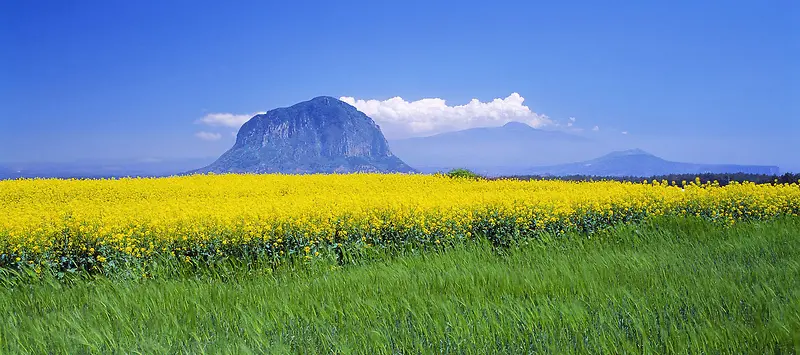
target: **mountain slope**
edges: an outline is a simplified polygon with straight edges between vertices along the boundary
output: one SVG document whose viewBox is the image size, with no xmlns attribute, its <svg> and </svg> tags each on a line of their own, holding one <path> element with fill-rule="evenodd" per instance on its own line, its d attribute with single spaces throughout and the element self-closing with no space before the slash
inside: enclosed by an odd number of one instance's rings
<svg viewBox="0 0 800 355">
<path fill-rule="evenodd" d="M 501 127 L 476 128 L 430 136 L 389 141 L 392 151 L 410 165 L 424 172 L 463 167 L 475 170 L 502 171 L 517 171 L 531 166 L 555 164 L 565 161 L 575 161 L 589 158 L 588 152 L 596 151 L 596 143 L 584 137 L 557 131 L 549 131 L 537 129 L 520 122 L 511 122 Z"/>
<path fill-rule="evenodd" d="M 775 175 L 779 173 L 778 167 L 774 166 L 707 164 L 684 163 L 668 161 L 638 149 L 614 152 L 598 158 L 582 162 L 533 168 L 524 173 L 531 175 L 543 175 L 562 176 L 575 175 L 598 176 L 631 176 L 646 177 L 673 174 L 729 173 L 745 173 Z"/>
<path fill-rule="evenodd" d="M 278 108 L 252 118 L 239 129 L 235 145 L 212 164 L 193 173 L 308 173 L 390 172 L 413 172 L 410 167 L 393 155 L 380 129 L 372 119 L 348 104 L 331 97 L 319 97 L 285 108 Z"/>
</svg>

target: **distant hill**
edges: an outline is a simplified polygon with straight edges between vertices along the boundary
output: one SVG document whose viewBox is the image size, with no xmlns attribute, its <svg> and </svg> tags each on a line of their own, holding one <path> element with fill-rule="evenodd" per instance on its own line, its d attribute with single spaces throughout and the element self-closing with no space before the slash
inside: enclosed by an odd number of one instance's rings
<svg viewBox="0 0 800 355">
<path fill-rule="evenodd" d="M 1 166 L 0 167 L 0 179 L 6 179 L 11 178 L 14 176 L 13 171 L 5 167 Z"/>
<path fill-rule="evenodd" d="M 668 161 L 638 149 L 613 152 L 598 158 L 581 162 L 532 168 L 522 173 L 528 175 L 568 176 L 573 175 L 619 177 L 624 176 L 645 177 L 675 174 L 731 173 L 739 173 L 773 175 L 779 175 L 779 167 L 773 166 L 736 165 L 712 164 L 699 164 L 675 162 Z"/>
<path fill-rule="evenodd" d="M 352 106 L 332 97 L 318 97 L 286 108 L 278 108 L 253 117 L 240 128 L 234 146 L 209 166 L 189 173 L 340 173 L 363 172 L 410 172 L 415 171 L 391 153 L 385 137 L 372 119 Z"/>
<path fill-rule="evenodd" d="M 207 165 L 215 159 L 212 158 L 187 158 L 183 159 L 131 159 L 64 162 L 38 162 L 16 163 L 0 163 L 0 179 L 27 178 L 101 178 L 124 177 L 160 177 L 180 174 L 186 171 Z"/>
<path fill-rule="evenodd" d="M 553 164 L 590 158 L 591 151 L 596 153 L 598 144 L 587 138 L 563 132 L 537 129 L 521 122 L 510 122 L 500 127 L 475 128 L 423 137 L 394 140 L 389 142 L 393 152 L 411 166 L 423 172 L 432 172 L 457 168 L 468 168 L 474 170 L 499 174 L 519 172 L 527 167 Z"/>
</svg>

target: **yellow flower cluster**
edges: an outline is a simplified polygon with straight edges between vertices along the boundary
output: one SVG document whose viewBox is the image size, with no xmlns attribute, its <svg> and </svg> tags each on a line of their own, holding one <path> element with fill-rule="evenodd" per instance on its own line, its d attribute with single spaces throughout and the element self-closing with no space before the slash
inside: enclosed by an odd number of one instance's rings
<svg viewBox="0 0 800 355">
<path fill-rule="evenodd" d="M 800 187 L 796 184 L 771 185 L 735 184 L 726 186 L 659 182 L 646 183 L 537 181 L 452 179 L 444 176 L 387 174 L 356 174 L 348 175 L 200 175 L 184 177 L 101 180 L 67 180 L 45 179 L 0 181 L 0 268 L 47 264 L 68 268 L 102 269 L 104 265 L 171 255 L 188 262 L 227 257 L 309 258 L 340 255 L 347 250 L 376 247 L 391 248 L 439 246 L 476 238 L 487 238 L 494 243 L 505 244 L 547 232 L 588 231 L 660 215 L 690 215 L 725 223 L 746 219 L 770 219 L 781 215 L 800 215 Z"/>
</svg>

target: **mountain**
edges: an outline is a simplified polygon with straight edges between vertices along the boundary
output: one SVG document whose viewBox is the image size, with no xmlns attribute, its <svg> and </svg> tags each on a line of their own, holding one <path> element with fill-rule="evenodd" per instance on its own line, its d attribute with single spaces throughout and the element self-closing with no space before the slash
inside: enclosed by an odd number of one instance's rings
<svg viewBox="0 0 800 355">
<path fill-rule="evenodd" d="M 773 166 L 703 164 L 685 163 L 668 161 L 638 149 L 613 152 L 598 158 L 582 162 L 534 168 L 526 170 L 525 175 L 542 175 L 561 176 L 576 175 L 616 177 L 625 176 L 646 177 L 673 174 L 729 173 L 742 173 L 775 175 L 779 174 L 779 167 Z"/>
<path fill-rule="evenodd" d="M 240 128 L 234 146 L 209 166 L 190 173 L 320 173 L 382 172 L 414 172 L 412 168 L 393 155 L 378 125 L 369 117 L 352 106 L 332 97 L 319 97 L 285 108 L 278 108 L 253 117 Z"/>
<path fill-rule="evenodd" d="M 510 122 L 500 127 L 491 127 L 475 128 L 423 137 L 410 138 L 390 141 L 392 151 L 410 165 L 423 172 L 432 172 L 457 168 L 468 168 L 472 170 L 495 175 L 519 172 L 531 166 L 548 165 L 591 158 L 590 153 L 598 150 L 598 143 L 584 137 L 563 132 L 537 129 L 520 122 Z"/>
<path fill-rule="evenodd" d="M 5 179 L 13 178 L 14 177 L 14 173 L 11 169 L 1 166 L 0 167 L 0 180 Z"/>
<path fill-rule="evenodd" d="M 181 159 L 172 158 L 168 159 L 128 159 L 106 160 L 90 160 L 67 162 L 27 162 L 5 163 L 0 164 L 0 179 L 23 178 L 103 178 L 126 177 L 157 177 L 177 175 L 186 171 L 207 165 L 215 160 L 211 158 L 187 158 Z"/>
</svg>

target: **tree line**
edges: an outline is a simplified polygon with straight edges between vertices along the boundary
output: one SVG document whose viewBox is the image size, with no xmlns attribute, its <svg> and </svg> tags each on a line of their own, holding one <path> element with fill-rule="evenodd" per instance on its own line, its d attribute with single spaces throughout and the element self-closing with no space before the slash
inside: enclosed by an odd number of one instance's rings
<svg viewBox="0 0 800 355">
<path fill-rule="evenodd" d="M 705 173 L 701 174 L 672 174 L 646 177 L 626 176 L 608 176 L 610 177 L 580 175 L 558 176 L 520 175 L 498 177 L 489 179 L 548 180 L 578 181 L 582 182 L 595 181 L 614 181 L 640 183 L 645 180 L 650 181 L 666 181 L 671 184 L 673 182 L 678 185 L 694 181 L 699 178 L 701 183 L 713 182 L 716 181 L 722 186 L 728 185 L 732 182 L 751 182 L 757 184 L 783 184 L 800 183 L 800 174 L 786 173 L 782 175 L 773 175 L 742 173 Z"/>
</svg>

